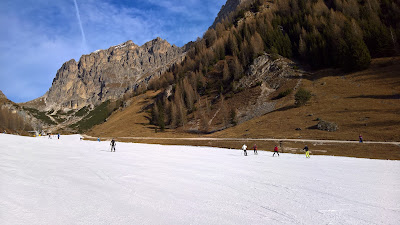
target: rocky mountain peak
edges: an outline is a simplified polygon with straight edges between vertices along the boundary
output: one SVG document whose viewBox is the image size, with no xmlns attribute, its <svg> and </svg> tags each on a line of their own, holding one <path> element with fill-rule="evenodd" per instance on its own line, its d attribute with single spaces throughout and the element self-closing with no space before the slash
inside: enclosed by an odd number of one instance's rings
<svg viewBox="0 0 400 225">
<path fill-rule="evenodd" d="M 88 105 L 97 105 L 106 100 L 120 98 L 125 92 L 136 89 L 140 84 L 146 85 L 152 76 L 158 76 L 165 71 L 174 63 L 183 59 L 185 50 L 169 43 L 158 37 L 140 46 L 137 45 L 130 40 L 121 44 L 113 46 L 105 50 L 98 50 L 87 55 L 83 55 L 77 63 L 74 59 L 64 63 L 58 71 L 48 92 L 42 98 L 46 101 L 45 109 L 78 109 Z"/>
</svg>

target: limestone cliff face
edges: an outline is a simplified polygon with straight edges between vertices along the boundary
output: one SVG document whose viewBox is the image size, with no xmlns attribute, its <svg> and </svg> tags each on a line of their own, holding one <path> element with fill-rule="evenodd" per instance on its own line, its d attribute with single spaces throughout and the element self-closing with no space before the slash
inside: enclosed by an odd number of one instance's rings
<svg viewBox="0 0 400 225">
<path fill-rule="evenodd" d="M 214 23 L 212 24 L 211 28 L 215 28 L 216 24 L 220 22 L 230 14 L 231 12 L 235 11 L 238 6 L 245 3 L 255 1 L 253 0 L 227 0 L 227 2 L 222 6 L 220 11 L 215 19 Z"/>
<path fill-rule="evenodd" d="M 130 41 L 111 47 L 106 50 L 98 50 L 88 55 L 83 55 L 78 62 L 73 59 L 63 64 L 58 71 L 48 92 L 42 97 L 45 101 L 45 109 L 77 109 L 89 105 L 96 105 L 109 99 L 116 99 L 122 96 L 125 92 L 136 89 L 141 83 L 146 84 L 151 77 L 158 76 L 169 68 L 173 63 L 183 60 L 184 54 L 184 49 L 169 44 L 167 41 L 158 38 L 139 46 Z"/>
</svg>

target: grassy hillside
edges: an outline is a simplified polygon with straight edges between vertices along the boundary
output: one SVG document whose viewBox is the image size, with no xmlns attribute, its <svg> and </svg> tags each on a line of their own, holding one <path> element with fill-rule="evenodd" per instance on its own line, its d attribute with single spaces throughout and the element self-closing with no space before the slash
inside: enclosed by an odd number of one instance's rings
<svg viewBox="0 0 400 225">
<path fill-rule="evenodd" d="M 95 126 L 89 131 L 86 133 L 95 137 L 132 137 L 151 136 L 166 137 L 164 136 L 172 137 L 176 135 L 183 136 L 188 136 L 187 134 L 181 133 L 174 130 L 168 130 L 165 132 L 156 132 L 157 127 L 149 124 L 149 119 L 150 113 L 148 109 L 153 100 L 158 93 L 158 92 L 149 91 L 145 93 L 134 97 L 130 101 L 134 103 L 120 111 L 118 111 L 111 115 L 107 120 L 107 121 L 99 125 Z"/>
<path fill-rule="evenodd" d="M 114 114 L 104 123 L 93 128 L 87 134 L 96 137 L 204 137 L 239 138 L 294 138 L 317 139 L 357 140 L 359 134 L 363 135 L 364 139 L 368 141 L 400 141 L 400 57 L 394 58 L 382 58 L 372 60 L 370 69 L 352 73 L 343 73 L 338 70 L 330 69 L 316 71 L 301 80 L 301 86 L 312 93 L 311 100 L 305 105 L 298 108 L 294 107 L 294 92 L 278 101 L 276 110 L 272 112 L 230 128 L 210 134 L 197 134 L 189 133 L 182 128 L 174 129 L 168 129 L 164 132 L 156 132 L 156 126 L 148 124 L 150 113 L 148 109 L 156 96 L 157 92 L 147 92 L 132 99 L 134 104 Z M 356 144 L 331 144 L 323 145 L 315 143 L 308 143 L 315 154 L 340 155 L 358 157 L 400 159 L 400 148 L 393 145 L 365 145 L 361 146 Z M 119 139 L 126 141 L 166 144 L 181 144 L 215 146 L 231 148 L 240 148 L 243 142 L 164 140 L 139 140 Z M 247 90 L 231 98 L 231 104 L 239 101 L 248 100 L 257 96 L 256 88 L 252 90 Z M 338 130 L 334 132 L 324 131 L 316 129 L 319 119 L 338 124 Z M 285 152 L 301 153 L 300 149 L 307 143 L 301 142 L 297 143 L 285 143 Z M 274 142 L 261 141 L 257 143 L 260 149 L 271 150 L 276 143 Z M 253 142 L 248 140 L 247 145 L 252 146 Z M 224 118 L 218 118 L 219 122 Z"/>
<path fill-rule="evenodd" d="M 344 73 L 337 70 L 330 69 L 318 71 L 302 80 L 302 87 L 311 91 L 312 97 L 309 103 L 299 108 L 293 108 L 294 96 L 286 103 L 281 104 L 277 110 L 260 117 L 212 135 L 214 137 L 247 137 L 260 138 L 264 137 L 287 138 L 305 138 L 324 139 L 357 140 L 359 133 L 367 140 L 386 141 L 400 141 L 400 57 L 395 58 L 383 58 L 373 60 L 369 69 L 353 73 Z M 315 128 L 320 119 L 336 123 L 340 129 L 334 132 L 322 131 Z"/>
<path fill-rule="evenodd" d="M 196 111 L 204 107 L 204 100 L 211 99 L 212 101 L 219 96 L 229 97 L 242 92 L 242 83 L 249 75 L 248 71 L 259 56 L 268 53 L 273 56 L 279 55 L 296 60 L 314 69 L 329 68 L 340 68 L 345 71 L 354 71 L 366 69 L 370 66 L 371 57 L 385 57 L 397 55 L 399 42 L 396 37 L 400 34 L 400 6 L 398 1 L 389 0 L 385 1 L 371 0 L 365 1 L 347 0 L 329 1 L 317 0 L 313 1 L 295 0 L 285 0 L 267 1 L 255 0 L 241 6 L 213 29 L 206 30 L 203 38 L 193 43 L 183 62 L 172 67 L 158 79 L 153 79 L 148 87 L 153 90 L 163 90 L 164 94 L 155 99 L 152 109 L 151 122 L 162 130 L 169 128 L 184 127 L 191 123 L 196 123 Z M 272 85 L 266 78 L 264 83 L 270 89 L 275 89 L 280 85 Z M 206 109 L 202 114 L 212 118 L 212 110 Z M 209 131 L 208 127 L 199 125 L 198 132 Z M 319 74 L 310 74 L 309 79 L 315 80 L 319 78 Z M 228 107 L 227 112 L 231 111 L 233 115 L 237 109 L 233 107 Z M 210 103 L 211 107 L 215 107 L 215 101 Z"/>
<path fill-rule="evenodd" d="M 217 137 L 234 137 L 257 138 L 271 137 L 278 138 L 303 138 L 324 139 L 357 140 L 359 134 L 363 135 L 366 140 L 385 141 L 400 141 L 400 57 L 386 58 L 374 59 L 369 69 L 353 73 L 343 73 L 338 70 L 330 69 L 317 71 L 302 79 L 301 86 L 312 92 L 312 98 L 306 105 L 298 108 L 294 107 L 294 93 L 290 94 L 277 103 L 277 110 L 260 117 L 227 129 L 204 136 Z M 133 104 L 120 112 L 115 113 L 104 123 L 95 127 L 87 133 L 94 136 L 116 137 L 145 136 L 171 137 L 176 136 L 199 136 L 196 134 L 187 134 L 186 130 L 180 128 L 176 129 L 168 129 L 163 133 L 155 133 L 156 126 L 149 124 L 148 118 L 151 113 L 147 111 L 157 93 L 149 91 L 132 99 Z M 254 98 L 259 94 L 256 87 L 231 98 L 230 104 Z M 339 128 L 336 132 L 322 131 L 315 128 L 319 119 L 336 123 Z M 218 120 L 223 120 L 222 115 Z"/>
<path fill-rule="evenodd" d="M 95 108 L 87 114 L 87 107 L 84 107 L 75 113 L 75 116 L 85 116 L 77 122 L 69 126 L 72 128 L 76 130 L 80 133 L 82 133 L 90 129 L 94 126 L 102 123 L 106 121 L 107 121 L 107 119 L 112 113 L 114 111 L 120 106 L 121 102 L 119 101 L 113 101 L 107 100 Z"/>
</svg>

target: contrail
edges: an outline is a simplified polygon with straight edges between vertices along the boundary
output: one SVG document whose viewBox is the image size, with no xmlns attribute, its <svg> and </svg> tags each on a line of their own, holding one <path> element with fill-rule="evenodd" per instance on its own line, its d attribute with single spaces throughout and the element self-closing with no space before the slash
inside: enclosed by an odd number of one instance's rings
<svg viewBox="0 0 400 225">
<path fill-rule="evenodd" d="M 76 13 L 80 28 L 82 36 L 82 42 L 85 52 L 87 49 L 86 40 L 85 35 L 82 24 L 80 16 L 80 14 L 77 2 L 78 1 L 74 0 L 75 7 L 76 9 Z"/>
</svg>

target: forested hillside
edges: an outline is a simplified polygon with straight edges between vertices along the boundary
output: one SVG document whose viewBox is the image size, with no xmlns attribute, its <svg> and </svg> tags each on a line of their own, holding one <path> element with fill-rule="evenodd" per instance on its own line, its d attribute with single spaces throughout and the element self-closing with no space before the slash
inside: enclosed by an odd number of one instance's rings
<svg viewBox="0 0 400 225">
<path fill-rule="evenodd" d="M 311 1 L 299 0 L 285 0 L 267 1 L 257 0 L 240 6 L 213 29 L 206 31 L 203 37 L 198 39 L 192 46 L 183 62 L 175 65 L 158 79 L 151 82 L 148 89 L 163 90 L 156 100 L 151 111 L 151 122 L 163 129 L 167 127 L 175 128 L 185 125 L 193 112 L 203 110 L 200 115 L 207 114 L 207 110 L 215 104 L 244 90 L 239 84 L 240 79 L 247 75 L 249 67 L 257 57 L 265 53 L 270 53 L 275 60 L 279 55 L 299 61 L 305 66 L 315 69 L 333 67 L 349 71 L 365 69 L 370 65 L 371 57 L 393 56 L 399 53 L 400 35 L 400 0 L 367 0 L 363 1 L 351 0 L 315 0 Z M 235 125 L 235 111 L 228 106 L 227 113 L 230 125 Z M 209 102 L 200 100 L 205 96 L 213 100 Z"/>
<path fill-rule="evenodd" d="M 27 131 L 32 131 L 32 121 L 31 117 L 18 106 L 7 98 L 0 90 L 0 133 L 6 132 L 8 133 L 12 133 L 27 134 Z"/>
</svg>

